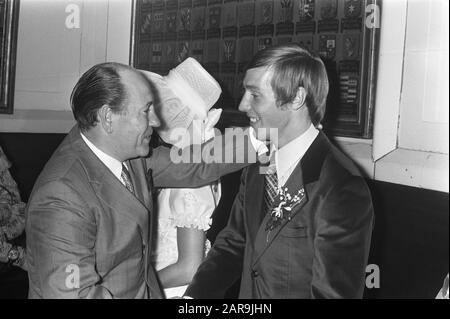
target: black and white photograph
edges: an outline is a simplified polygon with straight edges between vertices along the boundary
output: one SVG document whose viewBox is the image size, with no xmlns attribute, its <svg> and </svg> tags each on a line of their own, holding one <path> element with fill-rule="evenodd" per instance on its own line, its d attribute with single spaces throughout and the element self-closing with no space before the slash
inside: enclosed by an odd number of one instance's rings
<svg viewBox="0 0 450 319">
<path fill-rule="evenodd" d="M 445 0 L 0 0 L 0 299 L 178 299 L 166 308 L 168 316 L 227 317 L 271 317 L 292 299 L 449 299 L 449 2 Z"/>
</svg>

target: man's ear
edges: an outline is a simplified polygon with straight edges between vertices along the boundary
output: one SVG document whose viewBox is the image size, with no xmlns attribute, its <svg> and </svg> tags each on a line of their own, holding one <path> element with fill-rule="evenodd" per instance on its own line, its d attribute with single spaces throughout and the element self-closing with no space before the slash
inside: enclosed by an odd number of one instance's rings
<svg viewBox="0 0 450 319">
<path fill-rule="evenodd" d="M 298 110 L 305 106 L 306 100 L 306 90 L 303 88 L 305 87 L 299 87 L 297 91 L 296 97 L 294 99 L 292 103 L 292 109 L 294 110 Z"/>
<path fill-rule="evenodd" d="M 112 122 L 113 112 L 110 106 L 105 104 L 98 111 L 98 118 L 101 125 L 104 130 L 109 134 L 113 132 L 113 124 Z"/>
</svg>

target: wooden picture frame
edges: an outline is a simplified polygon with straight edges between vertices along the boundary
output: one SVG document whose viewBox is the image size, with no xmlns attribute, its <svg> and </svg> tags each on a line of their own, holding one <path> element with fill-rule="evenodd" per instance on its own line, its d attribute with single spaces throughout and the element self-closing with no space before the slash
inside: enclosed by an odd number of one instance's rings
<svg viewBox="0 0 450 319">
<path fill-rule="evenodd" d="M 15 78 L 16 55 L 17 41 L 17 35 L 19 11 L 19 0 L 0 0 L 0 32 L 1 44 L 0 49 L 1 53 L 0 58 L 0 113 L 9 114 L 13 113 L 14 90 Z"/>
</svg>

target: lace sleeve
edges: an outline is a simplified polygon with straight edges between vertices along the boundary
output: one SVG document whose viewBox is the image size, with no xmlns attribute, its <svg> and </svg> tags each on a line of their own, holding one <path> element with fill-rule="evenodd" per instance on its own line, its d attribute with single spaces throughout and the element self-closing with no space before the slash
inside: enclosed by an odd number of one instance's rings
<svg viewBox="0 0 450 319">
<path fill-rule="evenodd" d="M 209 229 L 211 224 L 211 216 L 220 198 L 220 184 L 215 183 L 203 187 L 192 189 L 173 189 L 170 196 L 170 203 L 173 222 L 175 227 L 180 227 L 197 228 L 205 231 Z"/>
<path fill-rule="evenodd" d="M 5 235 L 7 239 L 12 239 L 18 236 L 23 232 L 25 224 L 25 204 L 21 200 L 18 188 L 8 169 L 10 165 L 6 157 L 0 147 L 0 237 Z"/>
</svg>

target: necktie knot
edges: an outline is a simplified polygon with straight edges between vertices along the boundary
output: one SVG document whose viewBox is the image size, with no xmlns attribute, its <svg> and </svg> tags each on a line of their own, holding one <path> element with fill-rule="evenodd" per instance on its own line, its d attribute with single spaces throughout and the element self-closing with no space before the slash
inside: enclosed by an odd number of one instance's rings
<svg viewBox="0 0 450 319">
<path fill-rule="evenodd" d="M 135 194 L 133 185 L 131 181 L 131 177 L 129 172 L 125 165 L 123 163 L 122 166 L 122 170 L 121 177 L 124 182 L 126 188 L 133 194 Z"/>
</svg>

